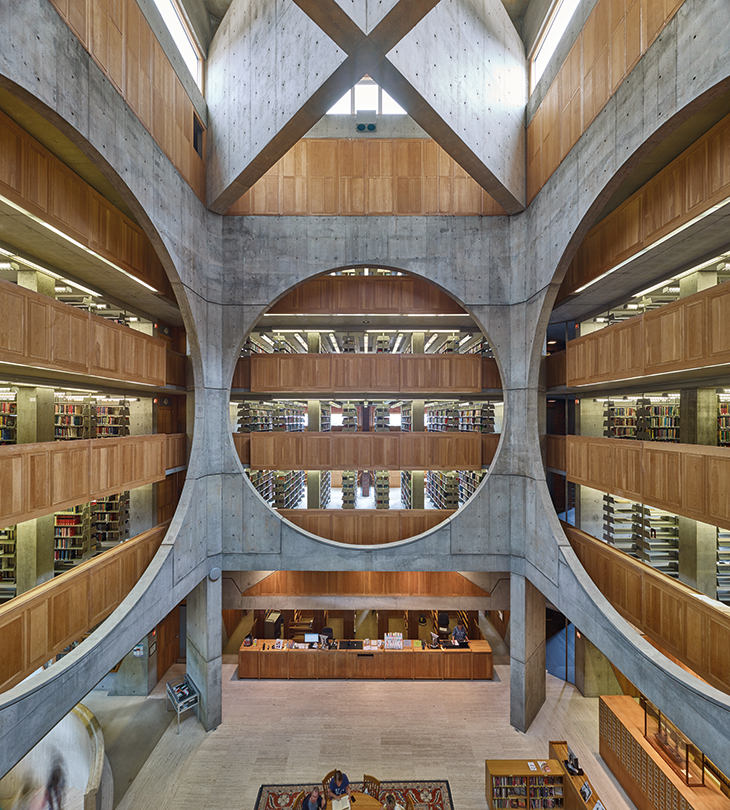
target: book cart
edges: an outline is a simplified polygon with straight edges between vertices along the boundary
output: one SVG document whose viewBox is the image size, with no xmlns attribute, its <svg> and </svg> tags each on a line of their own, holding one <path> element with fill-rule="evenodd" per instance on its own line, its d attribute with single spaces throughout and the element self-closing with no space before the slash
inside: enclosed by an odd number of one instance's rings
<svg viewBox="0 0 730 810">
<path fill-rule="evenodd" d="M 539 810 L 564 807 L 564 781 L 565 775 L 559 760 L 485 760 L 486 784 L 485 793 L 490 810 Z"/>
<path fill-rule="evenodd" d="M 197 706 L 199 703 L 200 694 L 192 681 L 187 674 L 166 683 L 166 697 L 170 702 L 177 715 L 177 733 L 179 734 L 180 715 L 184 712 Z"/>
</svg>

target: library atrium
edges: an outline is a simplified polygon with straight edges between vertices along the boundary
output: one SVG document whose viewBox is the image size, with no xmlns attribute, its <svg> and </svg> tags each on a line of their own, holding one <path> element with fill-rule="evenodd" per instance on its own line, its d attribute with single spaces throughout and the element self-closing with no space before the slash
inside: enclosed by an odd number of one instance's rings
<svg viewBox="0 0 730 810">
<path fill-rule="evenodd" d="M 730 283 L 730 3 L 722 0 L 28 0 L 0 3 L 6 46 L 0 56 L 0 796 L 2 810 L 35 806 L 136 810 L 313 808 L 304 793 L 338 787 L 333 768 L 348 772 L 357 807 L 410 809 L 730 810 Z"/>
</svg>

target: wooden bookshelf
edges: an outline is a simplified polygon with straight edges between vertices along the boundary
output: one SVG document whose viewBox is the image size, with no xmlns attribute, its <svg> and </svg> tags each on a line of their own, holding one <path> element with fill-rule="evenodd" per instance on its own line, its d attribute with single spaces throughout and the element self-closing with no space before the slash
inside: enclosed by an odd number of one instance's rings
<svg viewBox="0 0 730 810">
<path fill-rule="evenodd" d="M 129 532 L 129 491 L 100 498 L 92 502 L 92 520 L 96 530 L 96 547 L 98 551 L 110 548 L 127 539 Z"/>
<path fill-rule="evenodd" d="M 14 597 L 17 591 L 17 527 L 13 525 L 0 530 L 0 604 Z"/>
<path fill-rule="evenodd" d="M 92 547 L 96 546 L 96 529 L 92 517 L 91 504 L 81 504 L 54 514 L 54 570 L 55 574 L 63 573 L 83 561 L 91 557 Z"/>
<path fill-rule="evenodd" d="M 426 474 L 426 493 L 433 503 L 436 509 L 454 510 L 458 509 L 460 497 L 459 488 L 459 473 L 454 471 L 444 472 L 433 470 L 428 470 Z"/>
<path fill-rule="evenodd" d="M 485 760 L 485 794 L 490 810 L 544 810 L 564 807 L 564 782 L 565 776 L 561 763 L 556 759 L 536 760 Z"/>
<path fill-rule="evenodd" d="M 13 395 L 13 398 L 3 399 L 0 403 L 0 445 L 13 445 L 17 443 L 17 405 Z"/>
</svg>

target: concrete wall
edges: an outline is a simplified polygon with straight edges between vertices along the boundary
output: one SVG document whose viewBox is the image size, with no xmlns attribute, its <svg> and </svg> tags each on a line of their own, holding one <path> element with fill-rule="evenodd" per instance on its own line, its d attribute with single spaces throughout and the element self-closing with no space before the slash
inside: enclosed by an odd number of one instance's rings
<svg viewBox="0 0 730 810">
<path fill-rule="evenodd" d="M 14 47 L 0 51 L 0 86 L 20 95 L 79 145 L 119 190 L 154 243 L 169 274 L 186 322 L 194 377 L 192 452 L 185 489 L 163 547 L 123 605 L 85 642 L 52 668 L 0 696 L 0 773 L 16 762 L 147 632 L 215 567 L 249 570 L 348 566 L 354 569 L 511 571 L 559 608 L 724 771 L 730 772 L 730 699 L 667 661 L 616 614 L 584 572 L 560 530 L 547 490 L 540 449 L 541 420 L 544 410 L 539 368 L 545 328 L 556 290 L 574 251 L 606 199 L 654 141 L 684 120 L 700 101 L 727 87 L 730 62 L 716 44 L 730 42 L 730 7 L 722 0 L 688 0 L 524 214 L 506 218 L 301 219 L 253 218 L 223 219 L 205 210 L 46 0 L 27 0 L 22 15 L 0 4 L 0 23 Z M 426 535 L 385 549 L 347 548 L 303 534 L 269 510 L 244 479 L 232 442 L 228 421 L 229 388 L 240 345 L 262 311 L 296 282 L 353 261 L 405 268 L 433 279 L 464 304 L 485 330 L 497 356 L 504 385 L 504 423 L 500 446 L 486 481 L 475 498 L 456 517 Z M 189 618 L 209 704 L 203 718 L 206 727 L 216 722 L 217 662 L 210 657 L 210 639 L 220 628 L 199 619 L 220 603 L 220 579 L 193 598 L 197 615 Z M 527 691 L 538 676 L 525 665 L 523 683 L 513 683 L 513 716 L 531 717 Z M 217 119 L 209 134 L 225 153 L 232 127 Z M 527 664 L 540 639 L 512 645 L 513 660 Z M 254 99 L 253 104 L 274 128 L 281 119 Z M 211 183 L 222 173 L 212 166 Z"/>
</svg>

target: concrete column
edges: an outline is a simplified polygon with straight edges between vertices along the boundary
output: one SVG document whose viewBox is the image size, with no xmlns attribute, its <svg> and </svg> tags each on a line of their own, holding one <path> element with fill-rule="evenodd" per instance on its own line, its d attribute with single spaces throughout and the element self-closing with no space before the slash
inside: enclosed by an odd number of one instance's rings
<svg viewBox="0 0 730 810">
<path fill-rule="evenodd" d="M 53 578 L 54 574 L 54 515 L 51 514 L 17 524 L 16 566 L 17 576 L 17 596 Z"/>
<path fill-rule="evenodd" d="M 604 412 L 607 408 L 604 404 L 605 400 L 595 401 L 591 398 L 581 398 L 576 409 L 576 434 L 581 436 L 604 437 Z"/>
<path fill-rule="evenodd" d="M 680 298 L 684 298 L 688 296 L 718 284 L 717 275 L 718 270 L 724 269 L 724 262 L 713 268 L 707 268 L 696 272 L 680 279 Z"/>
<path fill-rule="evenodd" d="M 585 636 L 582 632 L 576 630 L 575 641 L 575 685 L 584 697 L 595 697 L 607 694 L 623 694 L 623 693 L 610 662 Z"/>
<path fill-rule="evenodd" d="M 17 282 L 19 286 L 32 290 L 52 298 L 56 298 L 55 291 L 55 279 L 49 275 L 36 270 L 28 269 L 19 269 L 17 273 Z"/>
<path fill-rule="evenodd" d="M 680 441 L 685 444 L 696 444 L 712 446 L 717 446 L 718 430 L 718 400 L 716 390 L 712 388 L 705 388 L 701 389 L 680 389 Z"/>
<path fill-rule="evenodd" d="M 425 472 L 413 470 L 411 480 L 412 487 L 411 500 L 413 509 L 421 509 L 425 508 Z M 424 432 L 425 428 L 425 400 L 414 400 L 412 404 L 412 431 Z"/>
<path fill-rule="evenodd" d="M 679 542 L 678 565 L 679 580 L 714 599 L 717 595 L 717 530 L 715 526 L 679 516 Z"/>
<path fill-rule="evenodd" d="M 321 472 L 318 470 L 307 470 L 307 509 L 319 509 L 320 505 L 321 485 Z M 308 431 L 319 431 L 321 428 L 321 404 L 319 400 L 312 400 L 307 402 L 308 422 Z"/>
<path fill-rule="evenodd" d="M 107 674 L 100 684 L 100 688 L 107 688 L 109 696 L 148 696 L 157 683 L 157 650 L 150 655 L 150 646 L 153 639 L 149 633 L 124 658 L 117 672 Z"/>
<path fill-rule="evenodd" d="M 222 594 L 221 577 L 214 582 L 207 576 L 187 595 L 187 629 L 186 640 L 187 672 L 201 693 L 198 717 L 204 728 L 209 731 L 217 727 L 222 719 Z"/>
<path fill-rule="evenodd" d="M 510 606 L 510 723 L 523 733 L 527 730 L 543 704 L 546 696 L 545 655 L 546 646 L 545 629 L 545 597 L 523 575 L 511 573 Z"/>
<path fill-rule="evenodd" d="M 307 337 L 308 353 L 321 353 L 321 337 L 320 333 L 316 332 L 308 332 Z"/>
<path fill-rule="evenodd" d="M 17 406 L 17 444 L 40 442 L 51 442 L 55 440 L 54 429 L 54 390 L 50 388 L 30 388 L 22 387 L 18 389 L 16 398 Z"/>
<path fill-rule="evenodd" d="M 425 332 L 413 332 L 411 340 L 411 352 L 415 354 L 421 354 L 425 353 Z"/>
<path fill-rule="evenodd" d="M 157 484 L 151 484 L 131 489 L 129 493 L 129 536 L 134 537 L 158 524 L 157 515 L 158 502 L 157 493 Z M 129 426 L 131 435 L 148 435 L 156 432 L 156 410 L 152 398 L 142 398 L 129 401 Z"/>
<path fill-rule="evenodd" d="M 596 538 L 603 539 L 603 492 L 583 485 L 576 485 L 576 523 L 577 527 Z"/>
</svg>

